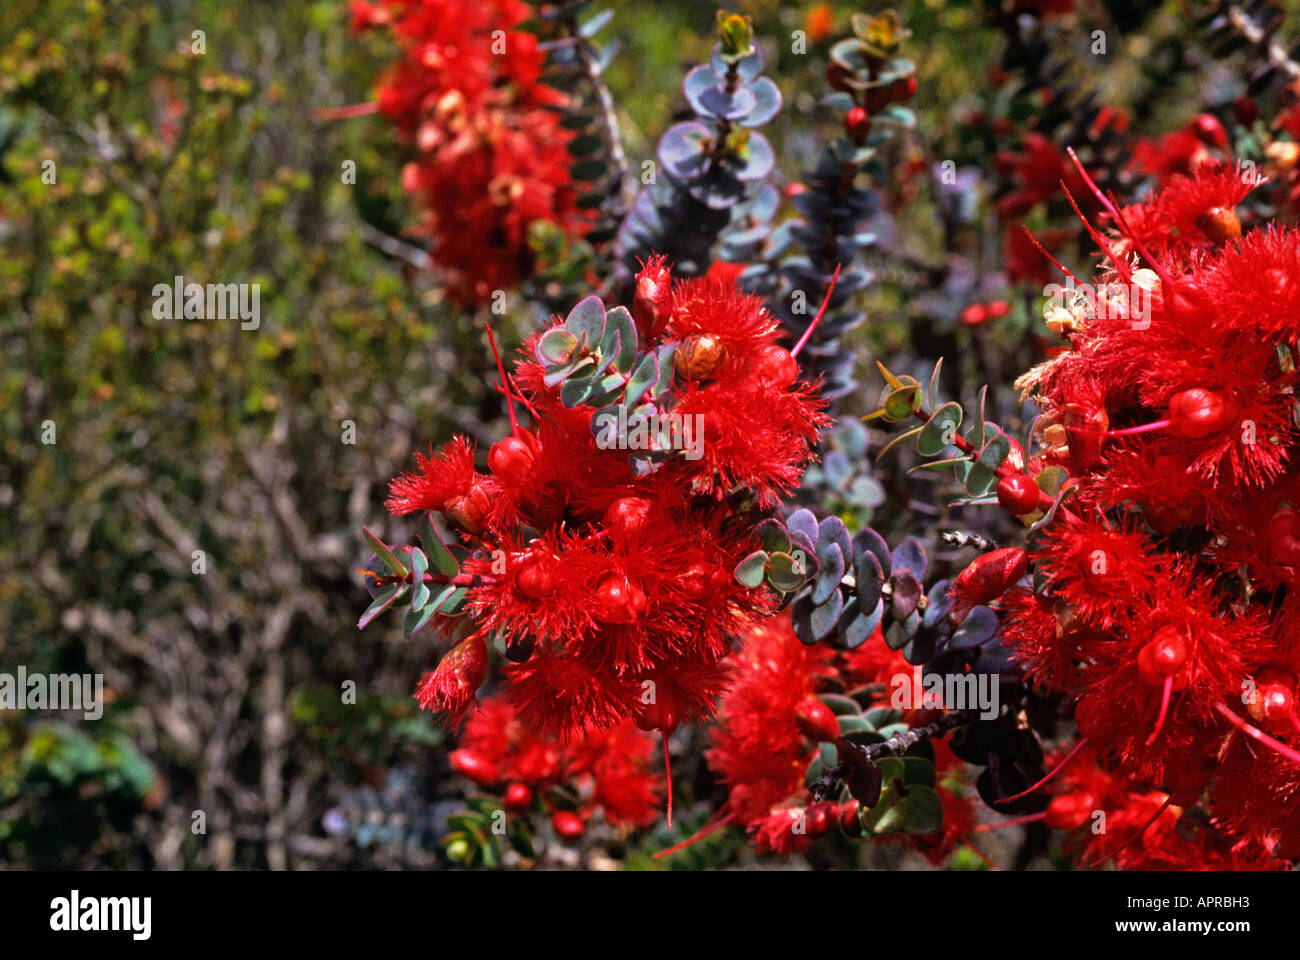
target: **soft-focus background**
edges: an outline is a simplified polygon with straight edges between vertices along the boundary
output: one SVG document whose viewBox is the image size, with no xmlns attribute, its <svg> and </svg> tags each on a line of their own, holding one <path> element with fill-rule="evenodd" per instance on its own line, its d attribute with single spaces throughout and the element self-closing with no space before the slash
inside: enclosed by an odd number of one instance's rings
<svg viewBox="0 0 1300 960">
<path fill-rule="evenodd" d="M 438 836 L 463 787 L 448 771 L 443 734 L 415 709 L 414 682 L 436 659 L 429 640 L 404 641 L 395 619 L 359 633 L 363 522 L 399 541 L 410 531 L 383 518 L 384 486 L 415 450 L 445 441 L 453 429 L 492 439 L 503 413 L 490 389 L 485 318 L 450 306 L 402 233 L 416 219 L 397 179 L 406 150 L 379 116 L 318 120 L 312 111 L 364 102 L 393 49 L 381 34 L 350 35 L 344 2 L 7 0 L 0 13 L 0 671 L 103 673 L 111 702 L 98 722 L 61 714 L 0 712 L 0 863 L 25 868 L 363 868 L 438 865 Z M 863 373 L 874 356 L 949 354 L 975 384 L 1014 378 L 1030 302 L 1020 298 L 999 337 L 978 341 L 954 323 L 961 301 L 914 301 L 917 277 L 944 276 L 950 250 L 964 250 L 973 285 L 990 297 L 1008 287 L 993 228 L 970 225 L 954 239 L 918 178 L 885 185 L 898 222 L 886 219 L 881 280 L 864 300 L 873 319 L 857 332 Z M 915 175 L 946 156 L 986 168 L 995 143 L 971 117 L 1000 103 L 995 76 L 1005 39 L 978 2 L 902 2 L 919 76 L 918 133 L 897 144 L 896 169 Z M 622 43 L 608 74 L 630 158 L 638 165 L 682 106 L 680 79 L 713 45 L 713 2 L 618 2 L 603 39 Z M 839 118 L 818 109 L 828 48 L 863 4 L 745 3 L 788 103 L 766 132 L 778 150 L 780 187 L 797 175 Z M 1079 79 L 1157 130 L 1177 126 L 1218 81 L 1212 73 L 1182 70 L 1153 81 L 1154 63 L 1189 27 L 1179 4 L 1084 3 L 1078 16 L 1107 31 L 1117 49 L 1107 68 Z M 153 319 L 152 288 L 179 275 L 200 282 L 261 284 L 260 329 L 219 322 Z M 543 317 L 517 301 L 493 324 L 511 350 Z M 745 856 L 739 837 L 717 840 L 694 866 L 719 865 Z M 648 865 L 649 841 L 602 852 L 600 864 Z M 814 36 L 806 56 L 787 53 L 795 29 Z M 845 401 L 848 412 L 869 410 L 875 391 Z M 206 53 L 190 55 L 192 30 L 204 30 Z M 355 185 L 340 176 L 345 162 L 355 162 Z"/>
</svg>

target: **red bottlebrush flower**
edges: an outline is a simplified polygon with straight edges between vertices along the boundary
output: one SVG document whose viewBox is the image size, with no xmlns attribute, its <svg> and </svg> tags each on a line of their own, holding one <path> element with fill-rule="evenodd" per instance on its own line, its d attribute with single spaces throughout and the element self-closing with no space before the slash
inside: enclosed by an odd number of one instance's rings
<svg viewBox="0 0 1300 960">
<path fill-rule="evenodd" d="M 488 667 L 486 645 L 481 635 L 474 634 L 457 644 L 442 660 L 435 671 L 426 674 L 415 695 L 423 709 L 446 713 L 451 723 L 457 723 L 475 700 L 475 694 L 486 678 Z"/>
<path fill-rule="evenodd" d="M 667 286 L 663 261 L 653 257 L 637 283 L 642 326 L 659 339 L 641 345 L 626 310 L 607 311 L 590 297 L 564 323 L 605 316 L 611 335 L 577 336 L 560 323 L 529 341 L 524 350 L 539 358 L 520 361 L 508 383 L 509 402 L 519 399 L 535 422 L 491 447 L 488 475 L 474 471 L 472 444 L 457 438 L 439 455 L 417 458 L 418 469 L 394 481 L 388 506 L 396 513 L 440 509 L 464 541 L 426 546 L 425 587 L 460 608 L 453 615 L 440 610 L 432 623 L 439 630 L 463 615 L 505 649 L 504 693 L 523 723 L 545 736 L 572 737 L 627 721 L 667 734 L 680 723 L 712 716 L 734 639 L 772 613 L 775 594 L 741 585 L 732 572 L 755 547 L 754 530 L 781 494 L 797 485 L 826 418 L 811 385 L 784 380 L 784 364 L 772 363 L 778 329 L 759 301 L 727 286 L 704 280 Z M 555 349 L 609 352 L 624 380 L 615 391 L 630 391 L 633 370 L 650 370 L 654 377 L 620 413 L 676 422 L 646 463 L 628 452 L 629 430 L 607 438 L 596 408 L 571 398 L 562 363 L 543 362 Z M 609 417 L 608 398 L 598 411 Z"/>
<path fill-rule="evenodd" d="M 419 153 L 403 174 L 403 186 L 416 196 L 426 218 L 420 229 L 434 241 L 431 259 L 449 272 L 449 296 L 465 305 L 480 302 L 497 290 L 514 287 L 531 272 L 530 226 L 538 222 L 554 224 L 563 232 L 575 237 L 587 219 L 576 206 L 577 191 L 570 178 L 569 132 L 560 125 L 560 116 L 546 108 L 563 103 L 564 96 L 539 82 L 545 58 L 534 36 L 515 29 L 531 12 L 520 0 L 385 0 L 353 6 L 353 30 L 386 23 L 401 46 L 401 59 L 384 74 L 377 91 L 378 106 Z"/>
<path fill-rule="evenodd" d="M 469 496 L 478 476 L 474 467 L 474 445 L 468 438 L 458 437 L 451 441 L 441 453 L 426 457 L 418 452 L 414 455 L 418 470 L 400 476 L 392 482 L 386 505 L 390 512 L 399 515 L 425 510 L 442 511 L 453 498 Z"/>
<path fill-rule="evenodd" d="M 1020 379 L 1020 386 L 1041 404 L 1044 451 L 1030 462 L 1065 469 L 1072 492 L 1029 550 L 1037 592 L 1021 587 L 1003 596 L 1003 641 L 1037 685 L 1075 700 L 1076 721 L 1100 773 L 1087 789 L 1111 824 L 1103 838 L 1085 838 L 1089 857 L 1112 857 L 1119 865 L 1157 868 L 1256 867 L 1292 852 L 1300 813 L 1300 721 L 1295 719 L 1293 681 L 1298 667 L 1296 581 L 1300 524 L 1290 522 L 1300 488 L 1294 460 L 1297 285 L 1293 280 L 1299 239 L 1294 231 L 1270 227 L 1242 236 L 1233 210 L 1248 190 L 1238 172 L 1222 164 L 1198 163 L 1190 176 L 1174 176 L 1143 206 L 1108 211 L 1119 237 L 1092 232 L 1110 260 L 1095 280 L 1100 308 L 1068 325 L 1069 349 Z M 1180 805 L 1204 804 L 1205 821 L 1177 829 Z M 1064 819 L 1071 801 L 1061 800 L 1053 817 Z"/>
<path fill-rule="evenodd" d="M 627 720 L 606 731 L 582 730 L 565 742 L 538 735 L 520 721 L 512 705 L 499 698 L 489 698 L 469 718 L 450 758 L 454 770 L 484 787 L 506 783 L 503 800 L 508 810 L 525 813 L 532 805 L 533 798 L 558 785 L 571 788 L 581 799 L 581 820 L 600 812 L 613 825 L 647 826 L 657 817 L 660 802 L 656 788 L 658 775 L 653 768 L 655 741 Z"/>
</svg>

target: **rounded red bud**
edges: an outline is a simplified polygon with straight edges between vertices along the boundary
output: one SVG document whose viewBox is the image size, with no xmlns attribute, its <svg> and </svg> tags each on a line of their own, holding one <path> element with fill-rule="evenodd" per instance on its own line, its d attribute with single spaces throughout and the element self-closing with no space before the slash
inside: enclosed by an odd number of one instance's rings
<svg viewBox="0 0 1300 960">
<path fill-rule="evenodd" d="M 504 795 L 504 804 L 507 810 L 516 813 L 526 812 L 531 806 L 533 799 L 533 791 L 527 784 L 516 782 L 508 785 Z"/>
<path fill-rule="evenodd" d="M 1013 473 L 1001 478 L 997 485 L 996 491 L 999 504 L 1010 513 L 1019 516 L 1031 513 L 1039 506 L 1041 492 L 1036 482 L 1024 473 Z"/>
<path fill-rule="evenodd" d="M 986 322 L 989 318 L 989 312 L 983 304 L 976 303 L 972 303 L 963 310 L 960 316 L 960 322 L 964 325 L 970 327 L 980 326 Z"/>
<path fill-rule="evenodd" d="M 833 711 L 823 702 L 810 696 L 795 706 L 795 719 L 797 728 L 802 735 L 817 743 L 834 742 L 840 735 L 839 724 Z"/>
<path fill-rule="evenodd" d="M 776 344 L 770 344 L 764 347 L 755 363 L 755 376 L 760 381 L 780 389 L 786 389 L 798 378 L 799 368 L 796 358 L 786 349 Z"/>
<path fill-rule="evenodd" d="M 805 815 L 805 823 L 808 837 L 819 837 L 825 835 L 834 825 L 836 818 L 833 812 L 833 805 L 825 803 L 820 803 L 807 808 Z"/>
<path fill-rule="evenodd" d="M 1087 822 L 1097 808 L 1095 796 L 1087 790 L 1057 795 L 1049 804 L 1044 822 L 1050 828 L 1060 830 L 1073 830 Z"/>
<path fill-rule="evenodd" d="M 570 811 L 558 810 L 553 813 L 551 819 L 553 828 L 558 837 L 566 841 L 574 841 L 582 836 L 585 826 L 581 818 L 577 814 Z"/>
<path fill-rule="evenodd" d="M 466 494 L 449 498 L 443 508 L 444 516 L 457 527 L 471 534 L 480 534 L 485 527 L 491 507 L 489 499 L 481 484 L 474 482 Z"/>
<path fill-rule="evenodd" d="M 597 620 L 608 623 L 630 623 L 635 621 L 637 617 L 645 608 L 646 598 L 640 587 L 620 575 L 614 574 L 603 580 L 597 589 L 593 598 L 594 614 Z"/>
<path fill-rule="evenodd" d="M 1009 313 L 1010 307 L 1009 303 L 1004 299 L 997 299 L 990 302 L 987 306 L 987 311 L 990 318 L 997 319 L 1005 316 Z"/>
<path fill-rule="evenodd" d="M 515 574 L 515 586 L 517 591 L 526 598 L 534 600 L 544 600 L 554 593 L 556 583 L 554 559 L 545 555 L 530 555 L 525 559 Z"/>
<path fill-rule="evenodd" d="M 985 604 L 998 598 L 1023 577 L 1028 568 L 1028 555 L 1022 548 L 1011 547 L 994 550 L 977 557 L 958 576 L 952 585 L 954 595 L 974 605 Z"/>
<path fill-rule="evenodd" d="M 1210 113 L 1201 113 L 1192 121 L 1192 131 L 1202 142 L 1221 151 L 1226 150 L 1228 144 L 1226 132 L 1218 119 Z"/>
<path fill-rule="evenodd" d="M 639 701 L 634 718 L 635 726 L 644 731 L 661 731 L 665 734 L 670 734 L 678 727 L 681 717 L 681 706 L 679 698 L 669 684 L 656 682 L 654 689 L 654 699 L 648 703 Z"/>
<path fill-rule="evenodd" d="M 1255 696 L 1246 704 L 1248 713 L 1259 723 L 1272 730 L 1284 730 L 1291 726 L 1296 710 L 1296 676 L 1284 668 L 1270 665 L 1260 668 L 1255 674 Z"/>
<path fill-rule="evenodd" d="M 1239 217 L 1233 208 L 1221 206 L 1214 206 L 1205 211 L 1196 218 L 1196 225 L 1214 244 L 1219 245 L 1230 239 L 1240 238 L 1242 234 L 1242 227 Z"/>
<path fill-rule="evenodd" d="M 1276 511 L 1260 531 L 1260 554 L 1266 561 L 1283 566 L 1300 566 L 1300 515 L 1287 506 Z"/>
<path fill-rule="evenodd" d="M 689 381 L 702 381 L 712 379 L 726 360 L 726 350 L 720 341 L 708 334 L 689 335 L 678 344 L 675 354 L 675 365 L 678 375 Z"/>
<path fill-rule="evenodd" d="M 448 756 L 449 764 L 456 773 L 481 786 L 488 785 L 496 779 L 496 769 L 486 759 L 476 752 L 465 749 L 458 749 L 451 752 Z"/>
<path fill-rule="evenodd" d="M 846 135 L 856 143 L 860 144 L 864 142 L 870 130 L 870 117 L 867 111 L 860 106 L 853 106 L 844 116 L 844 127 Z"/>
<path fill-rule="evenodd" d="M 1144 682 L 1154 686 L 1162 686 L 1166 679 L 1177 675 L 1188 660 L 1189 649 L 1181 631 L 1174 627 L 1168 626 L 1159 629 L 1153 638 L 1140 649 L 1137 658 L 1139 676 Z"/>
<path fill-rule="evenodd" d="M 1251 126 L 1258 117 L 1258 108 L 1250 97 L 1243 94 L 1234 99 L 1232 103 L 1233 114 L 1238 123 L 1247 127 Z"/>
<path fill-rule="evenodd" d="M 611 502 L 605 511 L 603 521 L 606 528 L 619 539 L 628 539 L 644 529 L 651 504 L 649 500 L 639 497 L 623 497 Z"/>
<path fill-rule="evenodd" d="M 1171 422 L 1171 431 L 1186 438 L 1199 439 L 1228 429 L 1237 423 L 1237 411 L 1230 399 L 1217 392 L 1198 387 L 1193 387 L 1174 394 L 1170 399 L 1168 409 L 1168 418 Z"/>
<path fill-rule="evenodd" d="M 863 829 L 860 818 L 860 803 L 857 799 L 851 798 L 840 805 L 838 813 L 841 827 L 849 835 L 855 837 L 859 836 L 863 833 Z"/>
<path fill-rule="evenodd" d="M 522 486 L 530 480 L 535 462 L 534 450 L 521 439 L 511 436 L 503 439 L 492 445 L 488 457 L 489 468 L 494 475 L 511 486 Z"/>
</svg>

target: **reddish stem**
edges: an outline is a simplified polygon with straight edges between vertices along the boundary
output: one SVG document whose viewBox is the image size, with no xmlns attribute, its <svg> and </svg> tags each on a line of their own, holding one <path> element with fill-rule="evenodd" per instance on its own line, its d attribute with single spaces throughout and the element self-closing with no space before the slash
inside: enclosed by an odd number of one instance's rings
<svg viewBox="0 0 1300 960">
<path fill-rule="evenodd" d="M 1172 675 L 1164 680 L 1160 711 L 1156 723 L 1155 728 L 1145 742 L 1145 746 L 1149 746 L 1155 741 L 1163 727 L 1168 713 L 1174 679 Z"/>
<path fill-rule="evenodd" d="M 313 118 L 319 121 L 328 121 L 340 119 L 345 119 L 377 113 L 379 108 L 377 100 L 347 106 L 331 108 L 321 108 L 313 111 Z"/>
<path fill-rule="evenodd" d="M 519 431 L 513 399 L 508 383 L 503 363 L 498 350 L 490 323 L 485 322 L 490 344 L 498 369 L 501 379 L 501 388 L 506 398 L 509 417 L 512 429 L 512 435 L 518 439 Z"/>
<path fill-rule="evenodd" d="M 822 318 L 827 308 L 841 269 L 842 264 L 837 264 L 828 289 L 822 304 L 814 319 L 791 351 L 792 356 L 797 356 Z"/>
<path fill-rule="evenodd" d="M 976 832 L 1000 829 L 1008 827 L 1031 823 L 1043 820 L 1047 815 L 1046 810 L 1042 812 L 992 823 L 981 824 L 974 827 L 972 832 Z"/>
<path fill-rule="evenodd" d="M 1241 718 L 1223 703 L 1215 703 L 1215 709 L 1235 726 L 1244 733 L 1285 757 L 1300 764 L 1300 753 L 1272 737 Z"/>
<path fill-rule="evenodd" d="M 1011 802 L 1024 797 L 1040 788 L 1060 773 L 1065 767 L 1082 749 L 1088 742 L 1088 737 L 1083 737 L 1070 751 L 1062 761 L 1039 781 L 1027 789 L 1010 797 L 1004 798 L 1001 802 Z"/>
<path fill-rule="evenodd" d="M 704 826 L 691 837 L 671 847 L 654 854 L 653 859 L 662 859 L 698 842 L 735 820 L 735 813 L 722 809 L 712 816 Z M 718 817 L 725 812 L 725 816 Z"/>
</svg>

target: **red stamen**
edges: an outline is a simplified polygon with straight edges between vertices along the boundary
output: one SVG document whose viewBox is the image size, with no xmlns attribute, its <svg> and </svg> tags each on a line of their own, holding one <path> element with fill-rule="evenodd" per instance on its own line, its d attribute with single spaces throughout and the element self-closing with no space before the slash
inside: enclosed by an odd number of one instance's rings
<svg viewBox="0 0 1300 960">
<path fill-rule="evenodd" d="M 796 357 L 822 318 L 827 308 L 841 269 L 842 264 L 837 264 L 828 289 L 822 304 L 814 319 L 791 351 L 791 355 Z"/>
<path fill-rule="evenodd" d="M 1154 257 L 1136 235 L 1116 205 L 1101 192 L 1097 185 L 1088 174 L 1079 160 L 1072 147 L 1067 147 L 1067 152 L 1083 180 L 1097 199 L 1111 216 L 1124 234 L 1133 244 L 1135 250 L 1150 263 L 1162 282 L 1165 296 L 1172 297 L 1174 284 L 1172 278 Z"/>
<path fill-rule="evenodd" d="M 485 322 L 492 352 L 496 361 L 501 379 L 501 389 L 506 397 L 513 437 L 518 438 L 519 432 L 514 405 L 513 397 L 509 388 L 504 366 L 498 351 L 493 332 L 489 323 Z"/>
<path fill-rule="evenodd" d="M 661 739 L 666 777 L 667 802 L 666 821 L 670 830 L 672 826 L 673 791 L 671 775 L 670 758 L 667 731 L 661 730 Z"/>
<path fill-rule="evenodd" d="M 978 857 L 992 869 L 996 871 L 1004 871 L 1001 867 L 990 859 L 982 850 L 967 837 L 964 840 L 965 845 L 971 849 Z"/>
<path fill-rule="evenodd" d="M 1116 258 L 1103 238 L 1095 229 L 1082 213 L 1063 179 L 1061 185 L 1069 202 L 1088 233 L 1126 283 L 1131 282 L 1132 272 L 1127 265 Z"/>
<path fill-rule="evenodd" d="M 718 818 L 725 811 L 725 807 L 713 815 L 705 825 L 691 837 L 671 847 L 653 854 L 653 859 L 662 859 L 698 842 L 730 823 L 736 818 L 734 812 L 725 812 L 725 816 Z"/>
<path fill-rule="evenodd" d="M 373 101 L 340 107 L 315 109 L 312 113 L 313 118 L 318 121 L 328 121 L 372 114 L 378 112 L 379 106 L 377 101 Z"/>
<path fill-rule="evenodd" d="M 1163 688 L 1161 706 L 1154 730 L 1144 743 L 1149 747 L 1157 738 L 1167 717 L 1174 679 L 1173 675 L 1165 678 Z"/>
<path fill-rule="evenodd" d="M 1300 753 L 1284 744 L 1245 721 L 1224 704 L 1220 702 L 1215 704 L 1215 709 L 1235 726 L 1249 736 L 1294 762 L 1300 763 Z"/>
<path fill-rule="evenodd" d="M 1100 866 L 1112 858 L 1139 838 L 1151 827 L 1172 803 L 1172 794 L 1161 805 L 1145 824 L 1111 853 L 1089 865 L 1089 869 L 1094 869 Z"/>
<path fill-rule="evenodd" d="M 1044 819 L 1047 814 L 1046 810 L 1042 812 L 992 823 L 981 824 L 974 827 L 972 832 L 976 832 L 989 830 L 993 830 L 1036 822 Z"/>
<path fill-rule="evenodd" d="M 1047 783 L 1061 772 L 1065 767 L 1082 749 L 1088 742 L 1088 737 L 1083 737 L 1070 751 L 1067 755 L 1053 770 L 1048 773 L 1039 781 L 1027 789 L 1010 797 L 1004 798 L 1001 802 L 1009 802 L 1017 800 L 1035 791 Z"/>
<path fill-rule="evenodd" d="M 1080 283 L 1079 279 L 1075 276 L 1046 250 L 1027 227 L 1021 224 L 1021 228 L 1025 233 L 1036 248 L 1048 259 L 1066 276 L 1077 283 Z"/>
</svg>

